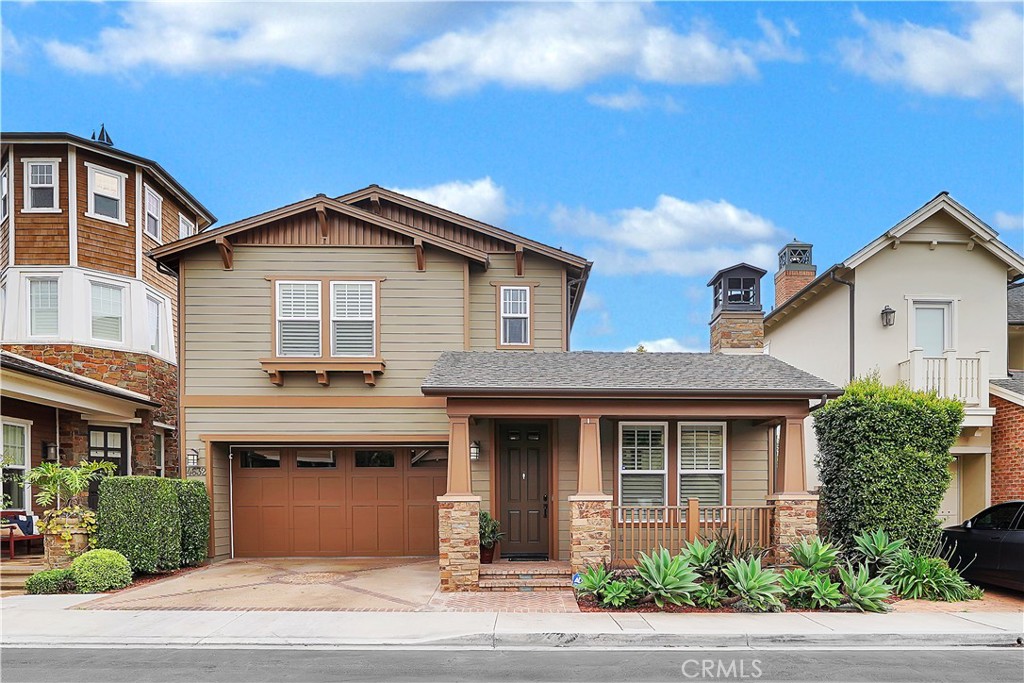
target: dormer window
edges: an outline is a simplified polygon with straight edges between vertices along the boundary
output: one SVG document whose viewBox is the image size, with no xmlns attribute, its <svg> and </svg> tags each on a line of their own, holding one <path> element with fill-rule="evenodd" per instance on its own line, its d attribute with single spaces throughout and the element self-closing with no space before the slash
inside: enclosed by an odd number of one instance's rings
<svg viewBox="0 0 1024 683">
<path fill-rule="evenodd" d="M 125 183 L 128 175 L 122 173 L 87 163 L 88 173 L 88 201 L 87 216 L 125 225 Z"/>
</svg>

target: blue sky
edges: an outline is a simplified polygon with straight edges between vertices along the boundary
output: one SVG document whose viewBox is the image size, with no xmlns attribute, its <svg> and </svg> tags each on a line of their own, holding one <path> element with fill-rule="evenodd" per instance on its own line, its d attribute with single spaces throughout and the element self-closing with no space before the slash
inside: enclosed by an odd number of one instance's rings
<svg viewBox="0 0 1024 683">
<path fill-rule="evenodd" d="M 336 195 L 377 182 L 592 258 L 596 264 L 572 339 L 574 349 L 626 349 L 642 341 L 653 350 L 706 350 L 710 307 L 707 278 L 721 266 L 745 259 L 766 268 L 765 299 L 770 302 L 775 251 L 793 236 L 813 243 L 819 269 L 841 260 L 944 189 L 997 229 L 1010 246 L 1024 252 L 1024 37 L 1021 4 L 863 3 L 486 4 L 3 3 L 2 124 L 4 130 L 61 130 L 87 136 L 104 121 L 118 146 L 159 161 L 226 223 L 321 192 Z"/>
</svg>

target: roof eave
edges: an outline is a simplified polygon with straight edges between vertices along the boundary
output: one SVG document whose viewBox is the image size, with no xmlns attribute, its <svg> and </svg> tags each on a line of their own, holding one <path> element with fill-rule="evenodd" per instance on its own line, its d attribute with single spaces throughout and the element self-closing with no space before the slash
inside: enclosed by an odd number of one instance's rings
<svg viewBox="0 0 1024 683">
<path fill-rule="evenodd" d="M 801 398 L 812 399 L 824 397 L 832 398 L 842 395 L 843 390 L 837 387 L 828 388 L 782 389 L 728 389 L 716 390 L 698 389 L 688 390 L 672 389 L 658 390 L 646 389 L 642 390 L 606 388 L 590 388 L 571 390 L 560 387 L 548 388 L 484 388 L 424 386 L 420 390 L 427 396 L 472 397 L 491 398 L 505 396 L 511 397 L 576 398 L 612 397 L 617 398 L 651 399 L 681 398 L 706 400 L 744 398 L 752 400 L 760 400 L 780 398 Z"/>
</svg>

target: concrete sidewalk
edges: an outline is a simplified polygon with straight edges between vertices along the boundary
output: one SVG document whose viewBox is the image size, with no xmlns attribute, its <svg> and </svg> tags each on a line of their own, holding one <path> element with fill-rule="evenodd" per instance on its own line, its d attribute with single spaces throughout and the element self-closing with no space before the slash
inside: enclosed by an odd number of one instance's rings
<svg viewBox="0 0 1024 683">
<path fill-rule="evenodd" d="M 926 647 L 1019 645 L 1024 635 L 1024 614 L 1018 612 L 850 614 L 842 613 L 727 614 L 609 613 L 546 614 L 530 613 L 321 612 L 264 611 L 85 610 L 69 609 L 96 596 L 15 596 L 0 600 L 3 646 L 67 646 L 334 647 L 400 646 L 407 647 L 533 648 L 602 647 L 647 648 L 684 647 Z"/>
</svg>

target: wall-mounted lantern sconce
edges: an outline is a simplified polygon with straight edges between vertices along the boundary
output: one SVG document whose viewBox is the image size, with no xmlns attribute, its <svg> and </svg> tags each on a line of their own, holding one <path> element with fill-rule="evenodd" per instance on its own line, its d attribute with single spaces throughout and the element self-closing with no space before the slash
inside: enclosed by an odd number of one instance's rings
<svg viewBox="0 0 1024 683">
<path fill-rule="evenodd" d="M 198 450 L 194 448 L 191 448 L 186 451 L 186 467 L 198 467 L 198 459 L 199 455 Z"/>
<path fill-rule="evenodd" d="M 896 311 L 887 304 L 882 310 L 880 315 L 883 327 L 889 327 L 895 324 Z"/>
<path fill-rule="evenodd" d="M 59 458 L 59 449 L 56 443 L 42 442 L 43 455 L 46 461 L 51 462 L 57 462 Z"/>
<path fill-rule="evenodd" d="M 480 459 L 481 455 L 481 445 L 479 441 L 471 442 L 469 451 L 471 460 L 476 461 Z"/>
</svg>

